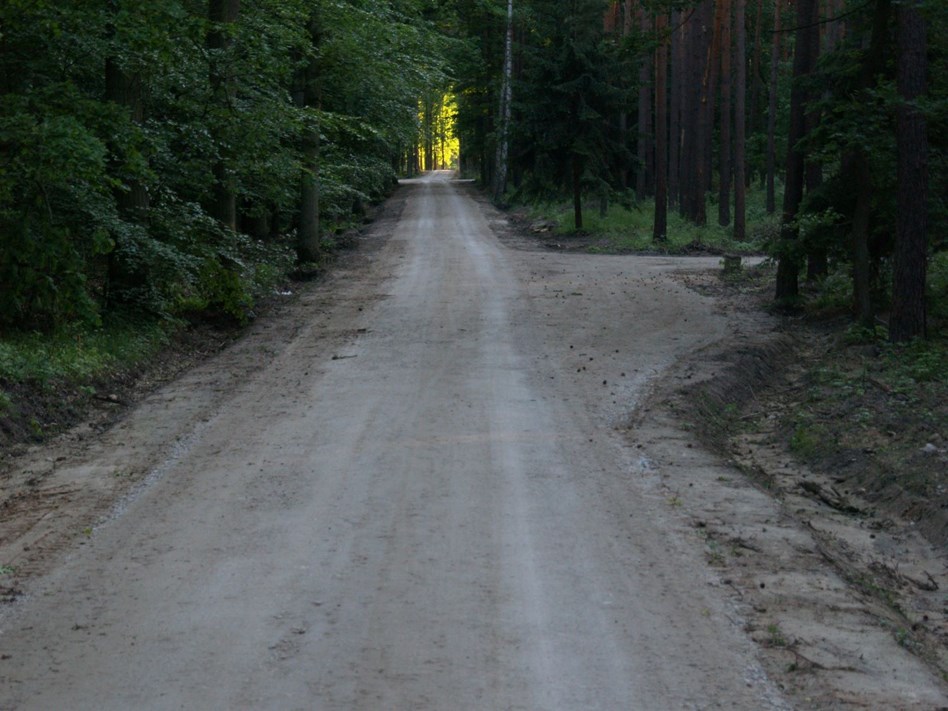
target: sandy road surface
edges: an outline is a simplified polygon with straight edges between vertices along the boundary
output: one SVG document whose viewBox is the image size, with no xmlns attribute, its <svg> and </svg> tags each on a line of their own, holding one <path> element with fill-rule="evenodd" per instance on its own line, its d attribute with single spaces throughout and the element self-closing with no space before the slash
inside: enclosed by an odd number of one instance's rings
<svg viewBox="0 0 948 711">
<path fill-rule="evenodd" d="M 304 319 L 286 340 L 250 336 L 267 366 L 221 385 L 227 354 L 153 396 L 80 461 L 61 464 L 57 477 L 128 468 L 160 451 L 145 484 L 49 573 L 29 583 L 24 597 L 0 616 L 0 709 L 624 709 L 785 708 L 725 595 L 707 583 L 708 569 L 695 548 L 663 526 L 668 507 L 640 482 L 650 466 L 647 452 L 629 445 L 614 429 L 676 358 L 736 328 L 705 299 L 665 278 L 672 260 L 565 256 L 505 249 L 494 237 L 480 209 L 441 173 L 403 187 L 404 211 L 370 262 L 300 302 Z M 155 441 L 159 430 L 175 440 L 162 448 Z"/>
</svg>

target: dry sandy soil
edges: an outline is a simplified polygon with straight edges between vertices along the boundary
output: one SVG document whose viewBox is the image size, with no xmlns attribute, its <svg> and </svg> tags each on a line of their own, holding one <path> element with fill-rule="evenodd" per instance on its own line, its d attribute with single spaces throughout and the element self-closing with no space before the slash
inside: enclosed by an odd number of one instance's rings
<svg viewBox="0 0 948 711">
<path fill-rule="evenodd" d="M 696 400 L 728 402 L 728 394 L 759 378 L 786 352 L 771 320 L 694 288 L 716 278 L 717 259 L 560 254 L 536 249 L 472 192 L 443 173 L 405 183 L 339 269 L 255 323 L 244 338 L 145 397 L 104 433 L 87 426 L 7 461 L 0 483 L 0 581 L 8 599 L 0 611 L 0 709 L 105 708 L 462 709 L 948 708 L 944 680 L 945 558 L 903 522 L 847 515 L 831 482 L 801 470 L 758 441 L 732 443 L 732 456 L 706 449 L 693 426 Z"/>
</svg>

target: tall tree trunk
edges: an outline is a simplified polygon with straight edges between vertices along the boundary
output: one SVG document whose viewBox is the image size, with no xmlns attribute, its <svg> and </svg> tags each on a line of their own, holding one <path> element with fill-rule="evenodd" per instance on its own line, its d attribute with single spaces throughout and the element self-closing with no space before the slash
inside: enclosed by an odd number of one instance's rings
<svg viewBox="0 0 948 711">
<path fill-rule="evenodd" d="M 746 82 L 746 39 L 745 16 L 746 0 L 736 0 L 735 23 L 736 38 L 735 47 L 735 64 L 736 68 L 735 85 L 734 188 L 734 220 L 733 239 L 743 242 L 746 238 L 746 192 L 747 182 L 745 178 L 746 162 L 746 113 L 745 108 Z"/>
<path fill-rule="evenodd" d="M 297 240 L 297 258 L 300 263 L 316 261 L 321 255 L 320 232 L 320 131 L 317 125 L 306 131 L 303 143 L 302 152 L 304 167 L 301 181 L 300 200 L 300 216 Z M 318 110 L 318 98 L 315 105 Z"/>
<path fill-rule="evenodd" d="M 682 124 L 682 149 L 680 157 L 681 179 L 681 214 L 698 225 L 706 224 L 706 193 L 708 186 L 706 147 L 710 144 L 711 136 L 707 106 L 707 85 L 710 79 L 705 70 L 708 65 L 711 40 L 711 26 L 713 19 L 713 0 L 702 0 L 687 20 L 687 70 L 688 76 L 684 89 Z"/>
<path fill-rule="evenodd" d="M 680 105 L 681 115 L 680 123 L 681 135 L 681 145 L 679 159 L 679 211 L 682 216 L 691 220 L 695 219 L 696 209 L 694 197 L 695 191 L 696 164 L 698 159 L 697 142 L 698 118 L 700 109 L 701 23 L 699 8 L 695 8 L 688 15 L 682 25 L 681 101 Z"/>
<path fill-rule="evenodd" d="M 819 244 L 807 244 L 807 264 L 806 277 L 808 282 L 812 283 L 820 280 L 825 277 L 828 271 L 828 254 L 825 245 Z M 811 156 L 805 161 L 805 185 L 807 194 L 817 190 L 823 181 L 822 163 L 817 157 Z M 815 24 L 810 30 L 811 34 L 810 43 L 810 63 L 811 71 L 815 71 L 821 52 L 821 29 L 826 26 L 818 23 L 819 17 L 817 8 L 817 14 L 813 20 Z M 806 135 L 809 135 L 817 129 L 821 120 L 821 112 L 819 108 L 814 108 L 807 111 L 806 118 Z M 818 106 L 819 91 L 811 88 L 807 101 L 808 105 Z"/>
<path fill-rule="evenodd" d="M 781 55 L 781 10 L 782 0 L 776 0 L 774 11 L 774 25 L 771 55 L 770 78 L 770 87 L 768 108 L 766 167 L 766 210 L 768 214 L 772 214 L 776 211 L 775 194 L 776 154 L 776 123 L 779 71 Z"/>
<path fill-rule="evenodd" d="M 718 221 L 719 225 L 726 226 L 731 222 L 730 206 L 731 156 L 731 101 L 732 97 L 731 64 L 732 47 L 731 40 L 731 0 L 720 0 L 719 8 L 721 25 L 721 73 L 720 90 L 721 94 L 719 168 Z"/>
<path fill-rule="evenodd" d="M 760 121 L 762 113 L 760 109 L 760 98 L 765 86 L 761 74 L 763 0 L 757 0 L 757 7 L 754 28 L 754 45 L 752 54 L 750 82 L 751 90 L 749 105 L 750 124 L 747 131 L 751 134 L 759 132 L 761 128 Z M 746 185 L 750 184 L 752 171 L 746 170 Z M 780 0 L 776 0 L 775 7 L 776 12 Z"/>
<path fill-rule="evenodd" d="M 315 59 L 311 59 L 299 73 L 294 91 L 294 101 L 298 107 L 316 109 L 313 124 L 305 128 L 301 143 L 302 170 L 300 188 L 299 211 L 299 220 L 296 249 L 298 262 L 303 263 L 316 261 L 320 256 L 320 133 L 318 118 L 321 107 L 321 98 L 319 70 Z M 318 48 L 320 41 L 320 32 L 315 15 L 310 20 L 309 32 L 312 44 Z"/>
<path fill-rule="evenodd" d="M 487 136 L 492 132 L 492 123 L 491 116 L 492 112 L 488 112 L 488 115 L 480 117 L 478 121 L 479 169 L 480 167 L 480 184 L 486 188 L 489 186 L 492 190 L 494 186 L 494 177 L 495 173 L 488 146 Z"/>
<path fill-rule="evenodd" d="M 140 75 L 127 72 L 122 66 L 114 26 L 110 24 L 107 28 L 107 39 L 116 46 L 106 59 L 104 68 L 105 100 L 125 108 L 132 123 L 140 126 L 144 121 L 143 85 Z M 147 278 L 140 260 L 128 259 L 119 233 L 115 235 L 116 247 L 108 254 L 106 283 L 103 301 L 106 309 L 118 302 L 128 301 L 131 297 L 130 292 L 146 283 Z M 112 190 L 119 212 L 123 218 L 135 222 L 145 221 L 149 206 L 149 197 L 144 185 L 135 176 L 121 176 L 124 171 L 121 159 L 113 159 L 110 166 L 120 186 Z M 108 8 L 113 14 L 119 12 L 118 1 L 111 0 Z"/>
<path fill-rule="evenodd" d="M 889 338 L 894 342 L 906 342 L 926 335 L 926 317 L 925 286 L 927 266 L 928 216 L 928 144 L 926 118 L 916 102 L 926 93 L 927 62 L 926 58 L 927 38 L 926 22 L 921 13 L 919 0 L 907 0 L 897 6 L 898 30 L 898 52 L 897 85 L 902 102 L 897 113 L 898 193 L 897 229 L 894 264 Z"/>
<path fill-rule="evenodd" d="M 498 203 L 502 201 L 507 188 L 509 137 L 511 114 L 512 89 L 513 53 L 513 0 L 507 0 L 507 9 L 505 43 L 500 106 L 498 117 L 498 139 L 493 191 L 494 202 Z"/>
<path fill-rule="evenodd" d="M 208 14 L 210 25 L 206 41 L 211 56 L 210 77 L 211 86 L 215 96 L 215 101 L 228 105 L 232 103 L 235 91 L 233 70 L 227 65 L 228 59 L 223 55 L 232 43 L 227 25 L 231 25 L 237 21 L 240 8 L 240 0 L 210 0 Z M 213 168 L 215 182 L 210 212 L 223 226 L 230 230 L 236 230 L 237 220 L 235 179 L 227 157 L 228 149 L 219 138 L 218 143 L 222 153 Z"/>
<path fill-rule="evenodd" d="M 667 25 L 667 15 L 658 15 L 656 19 L 656 30 L 659 40 L 655 53 L 655 209 L 653 231 L 653 242 L 664 242 L 667 238 L 668 165 L 667 100 L 668 40 L 665 36 Z"/>
<path fill-rule="evenodd" d="M 582 200 L 582 189 L 583 159 L 580 154 L 575 153 L 572 155 L 571 168 L 572 186 L 574 217 L 574 228 L 578 231 L 583 229 Z"/>
<path fill-rule="evenodd" d="M 856 199 L 851 228 L 851 243 L 853 267 L 853 306 L 857 323 L 865 329 L 874 329 L 875 318 L 871 295 L 870 264 L 870 254 L 868 246 L 868 235 L 870 227 L 873 184 L 868 160 L 863 151 L 855 151 L 844 157 L 841 169 L 844 175 L 852 176 Z"/>
<path fill-rule="evenodd" d="M 841 159 L 841 171 L 844 184 L 856 186 L 856 202 L 853 213 L 851 236 L 853 297 L 854 315 L 856 322 L 865 328 L 872 329 L 875 325 L 875 311 L 871 296 L 872 292 L 873 269 L 869 247 L 869 233 L 871 225 L 871 208 L 874 183 L 869 157 L 863 144 L 855 144 L 847 148 Z M 891 10 L 891 0 L 876 0 L 869 47 L 862 60 L 856 90 L 862 92 L 870 88 L 885 65 L 886 49 Z"/>
<path fill-rule="evenodd" d="M 120 65 L 119 60 L 113 56 L 106 58 L 105 71 L 105 100 L 119 105 L 128 110 L 131 121 L 140 126 L 144 121 L 143 87 L 140 75 L 127 73 Z M 121 212 L 127 216 L 140 218 L 149 205 L 148 195 L 142 183 L 136 179 L 128 179 L 122 188 L 115 191 L 116 201 Z"/>
<path fill-rule="evenodd" d="M 715 102 L 720 62 L 720 9 L 716 7 L 714 0 L 709 0 L 706 5 L 704 49 L 702 61 L 697 143 L 698 149 L 698 160 L 694 201 L 696 206 L 695 221 L 696 225 L 707 225 L 707 195 L 711 187 L 712 159 L 712 148 L 715 111 Z"/>
<path fill-rule="evenodd" d="M 648 57 L 644 55 L 639 71 L 639 78 L 637 113 L 637 151 L 636 196 L 639 201 L 644 201 L 648 193 L 648 185 L 650 177 L 649 154 L 654 138 L 651 125 L 652 111 L 652 71 L 651 62 Z M 638 11 L 639 32 L 644 35 L 651 30 L 651 23 L 644 10 L 640 7 Z"/>
<path fill-rule="evenodd" d="M 827 247 L 823 244 L 807 244 L 807 265 L 806 276 L 807 282 L 812 283 L 822 280 L 827 274 L 829 269 Z M 823 183 L 822 165 L 817 161 L 813 161 L 806 164 L 806 177 L 805 182 L 807 194 L 817 189 Z M 807 130 L 808 134 L 819 126 L 818 111 L 815 116 L 811 113 L 807 122 L 808 126 Z"/>
<path fill-rule="evenodd" d="M 424 141 L 424 171 L 430 171 L 435 169 L 434 152 L 434 131 L 433 100 L 429 95 L 425 100 L 424 105 L 423 121 Z"/>
<path fill-rule="evenodd" d="M 668 179 L 668 201 L 670 205 L 678 206 L 679 202 L 679 161 L 681 141 L 681 95 L 683 88 L 682 74 L 684 67 L 684 61 L 682 52 L 683 44 L 682 40 L 683 30 L 680 26 L 682 22 L 682 13 L 676 10 L 671 13 L 671 31 L 670 40 L 671 46 L 669 104 Z"/>
<path fill-rule="evenodd" d="M 300 203 L 300 221 L 297 254 L 300 263 L 317 261 L 321 252 L 320 237 L 320 220 L 319 216 L 320 204 L 319 167 L 320 155 L 319 134 L 318 130 L 312 132 L 303 155 L 311 168 L 304 173 L 302 180 Z"/>
<path fill-rule="evenodd" d="M 632 16 L 633 18 L 633 0 L 623 0 L 622 5 L 622 36 L 627 37 L 631 34 L 633 27 Z M 619 116 L 620 144 L 624 150 L 629 150 L 629 116 L 624 107 Z M 627 190 L 630 186 L 629 173 L 629 161 L 624 158 L 619 169 L 619 179 L 622 190 Z"/>
<path fill-rule="evenodd" d="M 827 51 L 831 51 L 840 45 L 845 38 L 846 31 L 845 20 L 834 19 L 827 27 Z M 844 13 L 845 0 L 829 0 L 829 5 L 828 14 L 835 19 Z"/>
<path fill-rule="evenodd" d="M 794 65 L 794 82 L 791 91 L 790 124 L 785 188 L 781 221 L 780 250 L 776 278 L 775 302 L 782 306 L 790 306 L 799 295 L 799 282 L 800 256 L 798 252 L 798 230 L 795 225 L 796 216 L 803 196 L 805 157 L 801 143 L 806 134 L 806 118 L 808 93 L 803 85 L 804 78 L 812 72 L 811 60 L 812 54 L 810 45 L 813 40 L 813 27 L 818 28 L 818 0 L 797 0 L 797 28 L 795 34 Z"/>
</svg>

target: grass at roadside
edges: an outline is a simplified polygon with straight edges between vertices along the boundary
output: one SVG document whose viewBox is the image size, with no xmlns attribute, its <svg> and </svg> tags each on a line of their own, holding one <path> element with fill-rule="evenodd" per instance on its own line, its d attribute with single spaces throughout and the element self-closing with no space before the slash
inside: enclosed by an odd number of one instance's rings
<svg viewBox="0 0 948 711">
<path fill-rule="evenodd" d="M 40 387 L 47 387 L 57 382 L 65 381 L 80 383 L 109 376 L 119 369 L 134 367 L 152 356 L 168 343 L 170 325 L 156 319 L 140 319 L 133 321 L 118 321 L 104 327 L 91 330 L 78 327 L 49 334 L 31 333 L 9 335 L 0 340 L 0 383 L 34 383 Z"/>
<path fill-rule="evenodd" d="M 759 253 L 766 251 L 778 228 L 779 215 L 767 215 L 764 203 L 765 195 L 760 189 L 748 190 L 746 241 L 740 242 L 733 239 L 733 225 L 721 226 L 717 224 L 717 203 L 709 201 L 707 207 L 708 225 L 698 227 L 679 215 L 675 209 L 668 209 L 667 241 L 657 244 L 652 239 L 654 208 L 654 200 L 650 199 L 636 204 L 611 203 L 603 214 L 593 200 L 584 205 L 584 229 L 578 233 L 573 227 L 572 204 L 550 202 L 525 205 L 520 207 L 529 221 L 551 227 L 552 234 L 565 238 L 585 238 L 584 251 L 606 253 L 651 252 L 678 254 L 700 251 L 733 252 L 738 254 Z"/>
<path fill-rule="evenodd" d="M 948 253 L 933 254 L 928 274 L 929 338 L 902 345 L 888 344 L 884 327 L 871 331 L 851 325 L 832 331 L 831 347 L 810 363 L 803 378 L 804 389 L 783 425 L 793 453 L 808 464 L 831 473 L 871 498 L 895 500 L 937 539 L 948 541 L 948 483 L 943 476 L 948 466 L 948 268 Z M 835 313 L 845 319 L 853 299 L 847 275 L 836 275 L 825 281 L 808 308 L 811 318 L 817 321 Z"/>
<path fill-rule="evenodd" d="M 893 507 L 913 520 L 935 541 L 948 541 L 948 519 L 943 512 L 948 505 L 948 483 L 944 480 L 948 457 L 948 341 L 939 338 L 898 347 L 881 340 L 855 343 L 842 338 L 826 352 L 810 362 L 783 418 L 781 430 L 792 454 L 812 467 L 832 475 L 842 487 Z"/>
<path fill-rule="evenodd" d="M 753 461 L 767 463 L 786 456 L 825 476 L 842 497 L 856 497 L 867 502 L 881 526 L 888 517 L 907 520 L 937 545 L 948 544 L 948 383 L 948 321 L 946 313 L 945 255 L 937 255 L 931 266 L 929 339 L 904 345 L 889 344 L 884 327 L 871 332 L 850 325 L 848 280 L 834 277 L 822 286 L 807 286 L 807 307 L 799 314 L 782 322 L 771 346 L 738 345 L 721 359 L 732 364 L 718 380 L 702 385 L 690 395 L 686 412 L 707 442 L 729 454 L 756 446 L 762 454 Z M 766 309 L 773 290 L 772 273 L 757 269 L 740 283 L 721 279 L 713 292 L 731 301 L 733 308 Z M 788 486 L 771 472 L 752 468 L 748 471 L 767 488 Z"/>
<path fill-rule="evenodd" d="M 180 289 L 159 316 L 153 310 L 126 306 L 127 318 L 115 311 L 105 315 L 101 326 L 73 322 L 45 332 L 0 331 L 0 458 L 25 442 L 41 442 L 88 417 L 97 418 L 104 407 L 106 420 L 119 411 L 115 406 L 133 402 L 156 383 L 184 370 L 237 335 L 256 315 L 258 308 L 266 309 L 274 299 L 291 294 L 286 285 L 294 281 L 309 281 L 328 271 L 340 253 L 355 248 L 361 222 L 336 223 L 332 235 L 323 239 L 321 260 L 297 266 L 294 254 L 286 245 L 251 243 L 241 260 L 210 261 L 197 283 Z"/>
<path fill-rule="evenodd" d="M 0 341 L 0 449 L 25 441 L 41 441 L 79 419 L 100 389 L 107 389 L 104 399 L 116 402 L 120 399 L 115 393 L 138 372 L 152 363 L 167 346 L 178 324 L 153 318 L 110 322 L 108 326 L 91 329 L 76 327 L 43 334 L 35 333 L 6 334 Z"/>
</svg>

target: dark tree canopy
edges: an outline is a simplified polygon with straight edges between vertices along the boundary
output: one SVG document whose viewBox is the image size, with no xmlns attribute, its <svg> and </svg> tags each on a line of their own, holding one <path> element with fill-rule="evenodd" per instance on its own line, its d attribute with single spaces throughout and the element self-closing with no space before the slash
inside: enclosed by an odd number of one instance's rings
<svg viewBox="0 0 948 711">
<path fill-rule="evenodd" d="M 736 239 L 762 245 L 779 260 L 777 300 L 794 302 L 800 279 L 843 273 L 851 277 L 854 317 L 868 329 L 890 314 L 897 341 L 924 334 L 931 293 L 925 265 L 946 251 L 948 151 L 948 7 L 945 3 L 837 0 L 689 0 L 361 0 L 320 3 L 292 0 L 133 3 L 126 0 L 10 0 L 0 5 L 0 289 L 0 329 L 50 329 L 78 322 L 90 324 L 127 309 L 168 318 L 206 307 L 239 316 L 248 311 L 257 287 L 298 262 L 320 262 L 336 231 L 360 219 L 367 205 L 388 195 L 397 175 L 449 163 L 438 153 L 453 118 L 460 145 L 460 170 L 487 186 L 507 186 L 501 201 L 568 200 L 579 230 L 587 204 L 620 204 L 654 212 L 658 240 L 669 217 L 704 225 L 710 212 Z M 755 234 L 748 228 L 746 190 L 766 181 L 771 212 L 782 192 L 782 228 Z"/>
<path fill-rule="evenodd" d="M 134 3 L 120 0 L 50 2 L 11 0 L 0 5 L 0 278 L 0 328 L 50 328 L 78 320 L 94 323 L 117 308 L 171 315 L 194 308 L 218 308 L 238 316 L 247 310 L 255 284 L 291 262 L 299 234 L 306 234 L 304 259 L 317 259 L 334 226 L 358 218 L 365 205 L 388 194 L 404 147 L 416 142 L 418 98 L 449 85 L 444 69 L 445 39 L 433 22 L 439 13 L 435 4 L 410 0 L 313 4 L 299 0 Z"/>
</svg>

